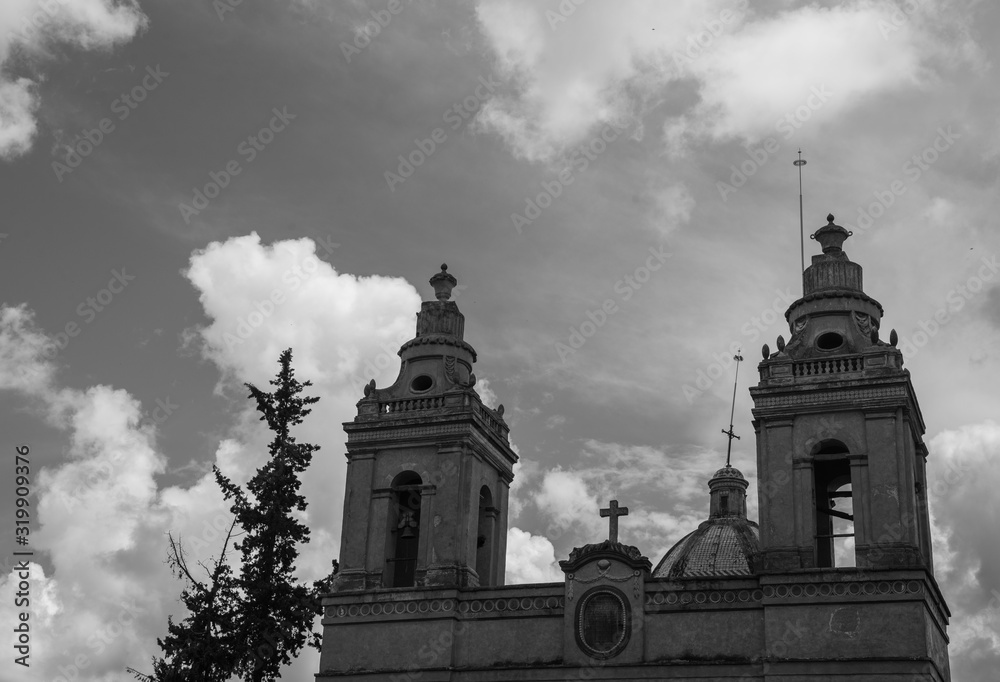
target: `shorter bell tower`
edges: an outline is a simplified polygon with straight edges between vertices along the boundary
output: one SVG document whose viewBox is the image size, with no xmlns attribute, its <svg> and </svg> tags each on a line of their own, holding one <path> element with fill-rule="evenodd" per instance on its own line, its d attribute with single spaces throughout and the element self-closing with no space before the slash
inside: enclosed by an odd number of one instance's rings
<svg viewBox="0 0 1000 682">
<path fill-rule="evenodd" d="M 502 404 L 496 411 L 484 405 L 474 387 L 476 352 L 464 339 L 465 317 L 450 298 L 457 281 L 445 266 L 430 279 L 437 300 L 423 302 L 417 317 L 416 335 L 400 347 L 401 371 L 392 386 L 377 388 L 373 379 L 365 388 L 355 420 L 345 423 L 348 463 L 337 592 L 391 588 L 500 586 L 504 581 L 509 489 L 517 456 L 510 447 Z"/>
</svg>

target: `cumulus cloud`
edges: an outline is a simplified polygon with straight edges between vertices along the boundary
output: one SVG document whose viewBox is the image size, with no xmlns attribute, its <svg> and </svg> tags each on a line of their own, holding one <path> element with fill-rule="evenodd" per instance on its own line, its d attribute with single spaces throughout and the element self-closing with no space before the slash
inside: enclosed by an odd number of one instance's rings
<svg viewBox="0 0 1000 682">
<path fill-rule="evenodd" d="M 822 7 L 811 4 L 776 11 L 749 10 L 746 2 L 662 2 L 638 0 L 627 5 L 604 3 L 563 3 L 557 9 L 527 0 L 481 0 L 477 6 L 477 21 L 489 50 L 512 89 L 488 101 L 477 118 L 481 129 L 497 133 L 507 142 L 515 156 L 532 161 L 550 161 L 603 124 L 628 122 L 641 131 L 645 113 L 666 100 L 681 112 L 667 121 L 663 132 L 670 152 L 681 153 L 695 141 L 750 140 L 794 130 L 810 119 L 813 125 L 834 119 L 874 96 L 928 82 L 937 63 L 983 63 L 982 54 L 954 11 L 952 0 L 900 5 L 895 2 L 863 0 Z M 691 102 L 675 84 L 684 79 L 696 83 L 698 99 Z"/>
<path fill-rule="evenodd" d="M 514 85 L 514 92 L 491 99 L 479 112 L 478 125 L 503 137 L 517 157 L 533 161 L 548 161 L 581 140 L 599 124 L 625 124 L 639 121 L 645 97 L 652 95 L 654 86 L 677 76 L 665 68 L 672 49 L 686 46 L 686 39 L 704 29 L 703 23 L 717 17 L 723 2 L 693 2 L 669 3 L 647 1 L 631 3 L 627 11 L 608 3 L 564 4 L 575 9 L 565 13 L 529 0 L 484 0 L 477 5 L 477 21 L 501 73 Z"/>
<path fill-rule="evenodd" d="M 36 326 L 30 311 L 23 307 L 0 309 L 0 336 L 4 350 L 0 357 L 0 386 L 35 399 L 41 416 L 68 434 L 65 464 L 36 472 L 36 524 L 30 539 L 32 547 L 47 554 L 55 571 L 48 576 L 37 563 L 30 567 L 33 666 L 26 670 L 16 669 L 10 656 L 3 661 L 3 678 L 34 682 L 75 674 L 82 680 L 105 679 L 108 674 L 120 674 L 127 664 L 143 665 L 154 652 L 155 638 L 165 627 L 163 593 L 176 595 L 177 587 L 164 562 L 164 534 L 168 528 L 187 536 L 197 536 L 207 511 L 224 507 L 218 491 L 173 491 L 172 496 L 186 500 L 172 509 L 161 504 L 154 477 L 163 471 L 165 458 L 157 451 L 155 427 L 138 402 L 126 392 L 104 385 L 82 390 L 58 387 L 50 351 L 57 343 Z M 0 577 L 0 595 L 12 591 L 22 578 L 14 571 Z M 14 623 L 16 609 L 11 598 L 0 603 L 0 618 Z M 207 543 L 201 552 L 192 548 L 192 558 L 205 558 L 209 553 Z"/>
<path fill-rule="evenodd" d="M 1000 525 L 1000 504 L 996 503 L 996 491 L 1000 486 L 1000 468 L 996 463 L 996 454 L 1000 449 L 1000 423 L 990 420 L 940 433 L 929 441 L 928 482 L 934 526 L 936 570 L 953 615 L 949 632 L 951 639 L 951 655 L 956 679 L 991 679 L 1000 664 L 1000 550 L 996 541 L 996 530 Z"/>
<path fill-rule="evenodd" d="M 40 104 L 36 86 L 42 79 L 41 70 L 45 62 L 54 58 L 60 50 L 68 47 L 83 50 L 106 49 L 127 42 L 147 26 L 148 21 L 135 0 L 5 0 L 0 6 L 0 157 L 10 159 L 24 154 L 30 149 L 37 131 L 35 115 Z"/>
<path fill-rule="evenodd" d="M 628 517 L 620 521 L 619 532 L 623 541 L 637 546 L 654 561 L 679 539 L 696 528 L 708 515 L 708 499 L 707 482 L 717 467 L 705 465 L 718 455 L 697 449 L 669 453 L 653 447 L 601 442 L 592 439 L 584 441 L 577 467 L 572 469 L 557 467 L 544 473 L 532 499 L 551 532 L 556 533 L 560 551 L 568 552 L 572 546 L 599 541 L 607 537 L 608 521 L 597 513 L 613 498 L 630 509 Z M 753 478 L 748 493 L 753 494 Z"/>
<path fill-rule="evenodd" d="M 529 533 L 513 526 L 507 531 L 506 584 L 510 585 L 531 583 L 558 582 L 564 580 L 564 575 L 557 565 L 553 545 L 547 538 Z"/>
<path fill-rule="evenodd" d="M 364 382 L 355 381 L 370 367 L 380 366 L 387 347 L 399 348 L 401 338 L 412 338 L 415 332 L 415 313 L 420 307 L 420 295 L 405 279 L 379 276 L 361 277 L 339 272 L 317 255 L 317 244 L 308 238 L 263 245 L 256 233 L 211 244 L 193 254 L 185 274 L 197 291 L 209 323 L 198 330 L 203 354 L 223 371 L 222 391 L 246 380 L 261 386 L 273 376 L 278 355 L 284 348 L 293 347 L 293 365 L 299 378 L 312 380 L 311 394 L 322 398 L 302 426 L 299 439 L 326 446 L 317 453 L 302 489 L 308 501 L 313 541 L 305 548 L 300 565 L 322 576 L 337 553 L 346 465 L 341 449 L 339 430 L 331 432 L 329 426 L 353 419 Z M 252 405 L 247 404 L 226 448 L 226 460 L 252 472 L 266 457 L 265 434 L 260 431 Z M 379 374 L 379 381 L 392 381 L 399 368 L 397 356 Z"/>
<path fill-rule="evenodd" d="M 117 678 L 128 664 L 142 669 L 156 652 L 156 637 L 164 635 L 168 613 L 181 618 L 177 599 L 181 586 L 165 565 L 167 531 L 183 539 L 192 566 L 217 554 L 232 517 L 210 473 L 189 486 L 158 487 L 156 478 L 166 470 L 167 460 L 158 449 L 156 425 L 133 396 L 107 385 L 80 390 L 61 387 L 52 360 L 57 342 L 37 326 L 29 308 L 0 307 L 0 388 L 33 398 L 42 417 L 67 434 L 66 461 L 37 475 L 37 528 L 32 537 L 33 547 L 48 554 L 54 570 L 45 576 L 40 565 L 31 565 L 34 631 L 32 668 L 24 672 L 7 657 L 0 668 L 0 678 L 44 682 L 73 673 L 79 682 Z M 193 332 L 205 356 L 221 370 L 220 391 L 243 399 L 242 380 L 262 386 L 275 375 L 279 350 L 292 346 L 297 377 L 315 381 L 310 393 L 322 398 L 296 434 L 301 441 L 321 444 L 302 489 L 310 505 L 306 520 L 313 533 L 299 560 L 299 577 L 309 581 L 326 575 L 338 551 L 345 467 L 339 432 L 328 427 L 353 418 L 362 386 L 345 381 L 380 352 L 370 339 L 391 338 L 406 326 L 412 331 L 420 297 L 403 279 L 344 275 L 316 257 L 316 245 L 310 240 L 290 240 L 265 246 L 255 234 L 213 244 L 193 254 L 186 274 L 199 293 L 208 322 Z M 248 401 L 239 405 L 229 434 L 208 457 L 237 482 L 245 482 L 266 457 L 267 434 Z M 290 673 L 303 678 L 314 672 L 319 662 L 310 649 L 297 659 Z M 7 570 L 0 578 L 0 595 L 9 595 L 20 578 Z M 0 602 L 0 620 L 15 622 L 13 599 Z"/>
</svg>

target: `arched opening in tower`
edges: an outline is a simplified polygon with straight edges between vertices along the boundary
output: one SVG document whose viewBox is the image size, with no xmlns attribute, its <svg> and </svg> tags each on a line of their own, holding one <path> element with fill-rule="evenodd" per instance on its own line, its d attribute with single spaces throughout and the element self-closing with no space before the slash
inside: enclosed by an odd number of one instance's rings
<svg viewBox="0 0 1000 682">
<path fill-rule="evenodd" d="M 821 444 L 815 456 L 813 471 L 816 509 L 816 567 L 856 567 L 853 492 L 847 447 L 838 441 L 828 441 Z"/>
<path fill-rule="evenodd" d="M 388 518 L 386 565 L 383 575 L 383 582 L 386 587 L 414 587 L 419 546 L 422 478 L 416 473 L 411 471 L 399 473 L 393 480 L 390 511 Z"/>
<path fill-rule="evenodd" d="M 476 570 L 481 586 L 494 585 L 494 579 L 492 565 L 492 550 L 494 542 L 494 538 L 496 515 L 496 510 L 493 506 L 493 496 L 488 486 L 483 485 L 480 491 L 479 499 L 476 562 Z"/>
</svg>

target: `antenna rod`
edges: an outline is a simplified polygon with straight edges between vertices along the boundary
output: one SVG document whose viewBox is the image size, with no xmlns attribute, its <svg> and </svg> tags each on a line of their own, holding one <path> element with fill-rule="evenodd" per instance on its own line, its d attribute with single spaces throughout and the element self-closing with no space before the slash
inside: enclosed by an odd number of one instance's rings
<svg viewBox="0 0 1000 682">
<path fill-rule="evenodd" d="M 733 356 L 736 363 L 736 374 L 734 380 L 734 388 L 732 401 L 730 425 L 728 431 L 724 430 L 721 431 L 729 437 L 728 441 L 726 466 L 730 466 L 731 454 L 731 447 L 733 438 L 740 439 L 740 437 L 733 432 L 733 425 L 735 406 L 735 401 L 737 388 L 739 363 L 744 359 L 740 356 L 741 349 L 738 349 L 737 354 Z"/>
<path fill-rule="evenodd" d="M 801 272 L 805 271 L 804 260 L 804 232 L 803 209 L 802 178 L 802 173 L 801 166 L 806 165 L 806 161 L 801 158 L 802 154 L 801 148 L 798 152 L 799 158 L 792 163 L 798 167 L 799 193 L 800 217 L 800 256 Z M 804 279 L 803 281 L 803 295 L 804 293 Z"/>
</svg>

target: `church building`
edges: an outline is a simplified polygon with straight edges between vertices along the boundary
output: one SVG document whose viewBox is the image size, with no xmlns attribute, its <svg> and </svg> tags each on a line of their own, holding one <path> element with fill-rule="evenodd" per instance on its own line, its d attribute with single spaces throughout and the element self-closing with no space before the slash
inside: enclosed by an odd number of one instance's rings
<svg viewBox="0 0 1000 682">
<path fill-rule="evenodd" d="M 609 519 L 609 538 L 574 549 L 560 564 L 565 577 L 558 583 L 504 585 L 509 490 L 517 457 L 510 447 L 503 406 L 488 408 L 475 391 L 475 349 L 464 340 L 465 317 L 450 298 L 457 281 L 444 267 L 430 279 L 437 300 L 422 302 L 414 338 L 402 345 L 400 374 L 390 387 L 365 386 L 355 419 L 345 424 L 348 462 L 339 575 L 325 598 L 319 681 L 655 680 L 767 682 L 949 682 L 948 610 L 934 577 L 921 411 L 893 329 L 886 342 L 879 333 L 883 307 L 862 290 L 862 268 L 841 249 L 850 233 L 830 217 L 812 236 L 823 248 L 803 274 L 803 295 L 788 308 L 789 340 L 763 347 L 758 382 L 751 390 L 756 438 L 759 523 L 747 519 L 747 479 L 728 463 L 707 480 L 707 518 L 654 563 L 638 548 L 618 542 L 618 525 L 629 510 L 614 500 L 597 512 Z"/>
</svg>

